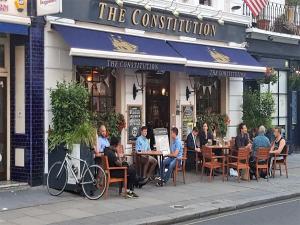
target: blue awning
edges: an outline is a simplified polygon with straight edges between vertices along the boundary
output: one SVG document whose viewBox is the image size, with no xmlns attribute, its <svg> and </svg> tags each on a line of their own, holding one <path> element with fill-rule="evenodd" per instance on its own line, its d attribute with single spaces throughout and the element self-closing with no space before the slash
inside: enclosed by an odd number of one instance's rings
<svg viewBox="0 0 300 225">
<path fill-rule="evenodd" d="M 26 25 L 22 25 L 18 24 L 8 23 L 0 22 L 0 33 L 8 33 L 13 34 L 28 35 L 28 26 Z"/>
<path fill-rule="evenodd" d="M 113 33 L 95 30 L 81 28 L 56 24 L 52 24 L 52 28 L 58 32 L 63 37 L 65 41 L 70 47 L 70 55 L 73 56 L 73 62 L 75 65 L 90 66 L 95 66 L 120 67 L 133 69 L 156 70 L 184 70 L 186 59 L 182 58 L 174 49 L 163 40 Z"/>
<path fill-rule="evenodd" d="M 262 66 L 244 49 L 240 49 L 234 48 L 213 46 L 197 44 L 178 42 L 168 41 L 168 44 L 174 48 L 181 56 L 187 59 L 186 70 L 190 75 L 209 76 L 241 77 L 252 78 L 258 78 L 263 76 L 266 69 Z"/>
</svg>

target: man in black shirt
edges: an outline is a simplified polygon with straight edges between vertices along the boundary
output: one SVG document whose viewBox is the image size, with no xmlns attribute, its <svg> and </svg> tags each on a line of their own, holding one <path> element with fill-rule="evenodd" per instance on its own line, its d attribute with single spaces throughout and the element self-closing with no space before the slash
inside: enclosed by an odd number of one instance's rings
<svg viewBox="0 0 300 225">
<path fill-rule="evenodd" d="M 247 148 L 251 149 L 252 146 L 250 142 L 249 134 L 248 133 L 246 124 L 242 123 L 239 126 L 239 134 L 237 136 L 235 140 L 236 150 L 238 150 L 240 148 Z"/>
<path fill-rule="evenodd" d="M 128 166 L 128 171 L 127 169 L 128 177 L 128 184 L 127 197 L 139 197 L 133 191 L 135 184 L 137 184 L 137 178 L 136 171 L 133 167 L 129 166 L 127 162 L 125 161 L 122 162 L 118 157 L 116 148 L 120 143 L 120 139 L 115 137 L 111 137 L 110 146 L 111 147 L 106 147 L 104 150 L 104 155 L 107 156 L 109 165 L 111 167 L 117 167 Z M 111 177 L 117 178 L 121 178 L 124 177 L 124 170 L 111 170 L 110 173 Z"/>
</svg>

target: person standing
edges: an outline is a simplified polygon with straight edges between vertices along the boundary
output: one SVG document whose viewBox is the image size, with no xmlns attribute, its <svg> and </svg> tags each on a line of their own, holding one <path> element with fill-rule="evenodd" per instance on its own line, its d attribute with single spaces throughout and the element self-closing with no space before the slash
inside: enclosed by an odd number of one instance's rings
<svg viewBox="0 0 300 225">
<path fill-rule="evenodd" d="M 148 179 L 154 175 L 155 169 L 157 165 L 157 160 L 152 156 L 148 156 L 144 155 L 140 157 L 141 161 L 142 168 L 143 174 L 142 178 L 146 178 Z M 141 135 L 137 138 L 136 143 L 136 151 L 139 152 L 144 152 L 151 151 L 150 145 L 148 140 L 147 137 L 147 127 L 145 126 L 144 125 L 141 129 Z"/>
<path fill-rule="evenodd" d="M 163 161 L 163 167 L 164 171 L 163 178 L 161 181 L 158 177 L 159 183 L 158 181 L 157 185 L 162 186 L 167 183 L 170 178 L 173 171 L 176 165 L 177 161 L 177 159 L 181 159 L 183 155 L 183 150 L 181 141 L 178 137 L 178 128 L 174 127 L 171 129 L 171 133 L 172 143 L 170 149 L 170 154 L 166 156 L 168 157 Z"/>
</svg>

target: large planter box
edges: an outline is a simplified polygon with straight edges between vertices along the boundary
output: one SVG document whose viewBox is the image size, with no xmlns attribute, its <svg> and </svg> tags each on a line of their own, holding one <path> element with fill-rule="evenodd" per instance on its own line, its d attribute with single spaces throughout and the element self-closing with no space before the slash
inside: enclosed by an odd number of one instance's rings
<svg viewBox="0 0 300 225">
<path fill-rule="evenodd" d="M 91 152 L 90 148 L 84 145 L 75 145 L 71 154 L 73 156 L 81 159 L 87 161 L 88 165 L 90 165 L 94 164 L 93 152 Z M 55 162 L 59 161 L 63 162 L 66 152 L 62 145 L 57 147 L 57 148 L 50 152 L 49 151 L 48 158 L 48 171 Z M 75 179 L 73 177 L 69 171 L 68 176 L 68 182 L 65 190 L 68 191 L 77 192 L 81 192 L 81 185 L 76 185 Z M 82 172 L 83 166 L 84 164 L 76 160 L 72 160 L 72 164 L 78 168 L 78 178 Z"/>
</svg>

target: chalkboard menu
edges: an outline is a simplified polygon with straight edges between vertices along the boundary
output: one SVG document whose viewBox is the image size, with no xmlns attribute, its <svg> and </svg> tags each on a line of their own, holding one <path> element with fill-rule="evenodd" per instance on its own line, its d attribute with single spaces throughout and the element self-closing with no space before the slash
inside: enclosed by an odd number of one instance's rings
<svg viewBox="0 0 300 225">
<path fill-rule="evenodd" d="M 194 107 L 191 105 L 182 105 L 182 111 L 181 109 L 182 115 L 182 140 L 186 140 L 187 137 L 189 133 L 191 133 L 193 128 L 194 122 Z"/>
<path fill-rule="evenodd" d="M 158 151 L 160 151 L 164 154 L 162 155 L 166 155 L 170 154 L 170 148 L 169 141 L 168 132 L 166 128 L 156 128 L 155 130 L 154 128 L 154 133 L 156 149 Z"/>
<path fill-rule="evenodd" d="M 134 141 L 136 140 L 139 133 L 140 129 L 142 125 L 142 106 L 132 105 L 130 106 L 128 106 L 128 121 L 127 119 L 128 127 L 128 140 L 130 141 Z"/>
</svg>

